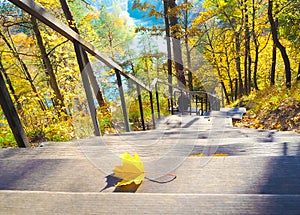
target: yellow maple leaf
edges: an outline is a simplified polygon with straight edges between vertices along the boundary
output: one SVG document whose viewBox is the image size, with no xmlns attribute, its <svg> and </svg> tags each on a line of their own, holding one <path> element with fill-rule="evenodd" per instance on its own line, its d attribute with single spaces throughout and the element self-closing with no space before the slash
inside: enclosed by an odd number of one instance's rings
<svg viewBox="0 0 300 215">
<path fill-rule="evenodd" d="M 113 171 L 115 176 L 119 178 L 124 179 L 122 181 L 117 183 L 116 186 L 119 186 L 131 184 L 133 182 L 136 184 L 140 184 L 143 180 L 145 176 L 144 166 L 140 159 L 139 155 L 136 152 L 132 157 L 129 153 L 125 152 L 124 154 L 117 155 L 121 158 L 123 165 L 121 166 L 116 166 L 114 170 Z"/>
</svg>

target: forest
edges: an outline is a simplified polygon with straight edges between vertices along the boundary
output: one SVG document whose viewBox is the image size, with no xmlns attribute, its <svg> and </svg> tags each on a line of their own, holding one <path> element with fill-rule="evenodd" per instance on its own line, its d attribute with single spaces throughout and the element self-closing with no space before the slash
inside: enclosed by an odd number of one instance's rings
<svg viewBox="0 0 300 215">
<path fill-rule="evenodd" d="M 131 18 L 125 15 L 117 3 L 109 11 L 104 5 L 95 8 L 92 3 L 82 0 L 34 0 L 39 4 L 77 32 L 86 40 L 148 86 L 156 76 L 167 81 L 171 78 L 174 83 L 191 91 L 207 91 L 223 99 L 226 106 L 244 106 L 248 111 L 244 123 L 238 122 L 237 126 L 299 131 L 300 119 L 300 0 L 164 0 L 160 2 L 160 8 L 152 2 L 135 0 L 132 5 L 132 10 L 144 12 L 145 19 L 151 17 L 161 21 L 151 25 L 135 24 Z M 31 144 L 42 141 L 67 141 L 72 139 L 88 137 L 94 135 L 79 66 L 77 62 L 73 43 L 38 20 L 15 6 L 7 0 L 1 0 L 0 5 L 0 71 Z M 88 55 L 89 64 L 97 81 L 98 91 L 93 91 L 101 134 L 113 133 L 122 131 L 122 115 L 114 71 L 92 56 Z M 132 130 L 141 130 L 138 109 L 137 96 L 131 81 L 127 81 L 125 88 L 126 99 Z M 0 147 L 18 147 L 1 108 L 0 107 Z M 146 92 L 142 92 L 146 121 L 150 123 L 151 119 L 150 105 L 147 101 L 149 96 Z M 167 100 L 162 95 L 159 102 L 165 107 L 163 114 L 167 114 Z"/>
</svg>

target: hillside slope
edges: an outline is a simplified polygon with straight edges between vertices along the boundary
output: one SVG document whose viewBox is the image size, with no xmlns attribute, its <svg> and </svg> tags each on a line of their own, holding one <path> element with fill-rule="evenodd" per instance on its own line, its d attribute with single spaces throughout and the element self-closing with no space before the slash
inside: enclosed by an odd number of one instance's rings
<svg viewBox="0 0 300 215">
<path fill-rule="evenodd" d="M 251 95 L 243 97 L 237 102 L 230 106 L 243 106 L 247 108 L 247 112 L 242 120 L 234 122 L 235 127 L 242 127 L 264 129 L 273 129 L 285 131 L 294 131 L 300 133 L 300 85 L 290 90 L 278 88 L 270 88 L 257 92 L 253 92 Z"/>
</svg>

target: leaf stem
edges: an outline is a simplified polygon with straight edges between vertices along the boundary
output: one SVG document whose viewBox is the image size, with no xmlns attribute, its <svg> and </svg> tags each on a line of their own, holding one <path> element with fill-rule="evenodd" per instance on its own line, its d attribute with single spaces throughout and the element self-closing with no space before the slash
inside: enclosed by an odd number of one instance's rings
<svg viewBox="0 0 300 215">
<path fill-rule="evenodd" d="M 149 181 L 161 184 L 167 183 L 171 182 L 177 178 L 177 175 L 175 174 L 170 173 L 163 175 L 166 176 L 173 177 L 169 180 L 165 181 L 160 181 L 153 179 L 150 178 L 145 176 L 145 179 L 149 180 Z M 148 173 L 157 174 L 161 174 L 161 172 L 146 172 Z"/>
</svg>

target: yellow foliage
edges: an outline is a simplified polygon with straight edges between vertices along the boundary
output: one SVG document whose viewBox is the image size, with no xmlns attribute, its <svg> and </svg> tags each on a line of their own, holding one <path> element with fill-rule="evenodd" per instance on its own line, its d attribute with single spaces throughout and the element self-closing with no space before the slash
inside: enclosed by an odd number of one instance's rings
<svg viewBox="0 0 300 215">
<path fill-rule="evenodd" d="M 85 16 L 84 21 L 89 22 L 91 22 L 93 20 L 99 20 L 99 16 L 95 13 L 91 12 L 89 13 Z"/>
<path fill-rule="evenodd" d="M 128 185 L 134 182 L 136 184 L 140 184 L 143 180 L 145 176 L 144 166 L 140 159 L 139 155 L 135 152 L 134 157 L 129 154 L 130 153 L 125 152 L 124 154 L 120 154 L 119 157 L 121 158 L 123 165 L 121 166 L 116 166 L 114 170 L 113 171 L 116 177 L 123 179 L 122 181 L 117 183 L 116 186 Z"/>
<path fill-rule="evenodd" d="M 200 12 L 199 16 L 195 18 L 192 24 L 192 26 L 197 26 L 205 23 L 214 15 L 214 11 L 210 10 L 206 11 Z"/>
</svg>

